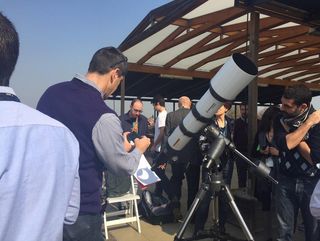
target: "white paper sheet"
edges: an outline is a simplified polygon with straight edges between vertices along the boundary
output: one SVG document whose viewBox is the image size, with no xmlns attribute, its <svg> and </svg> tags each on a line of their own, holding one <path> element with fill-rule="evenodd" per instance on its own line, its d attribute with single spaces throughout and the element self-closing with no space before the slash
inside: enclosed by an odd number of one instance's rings
<svg viewBox="0 0 320 241">
<path fill-rule="evenodd" d="M 151 167 L 144 155 L 142 155 L 140 160 L 139 165 L 135 173 L 134 174 L 135 178 L 142 184 L 146 186 L 152 184 L 161 180 L 156 174 L 156 173 L 151 170 Z"/>
</svg>

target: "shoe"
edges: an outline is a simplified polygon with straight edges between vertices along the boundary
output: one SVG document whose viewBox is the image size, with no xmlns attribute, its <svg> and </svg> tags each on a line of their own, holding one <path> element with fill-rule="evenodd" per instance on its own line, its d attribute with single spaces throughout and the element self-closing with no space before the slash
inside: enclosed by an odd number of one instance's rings
<svg viewBox="0 0 320 241">
<path fill-rule="evenodd" d="M 193 240 L 208 238 L 209 236 L 209 234 L 207 230 L 206 230 L 200 229 L 202 230 L 195 231 L 192 238 L 193 238 Z"/>
<path fill-rule="evenodd" d="M 181 222 L 183 219 L 183 217 L 181 213 L 180 208 L 173 208 L 172 212 L 174 217 L 174 220 L 177 222 Z"/>
<path fill-rule="evenodd" d="M 219 226 L 219 233 L 222 235 L 226 235 L 226 230 L 224 226 Z"/>
</svg>

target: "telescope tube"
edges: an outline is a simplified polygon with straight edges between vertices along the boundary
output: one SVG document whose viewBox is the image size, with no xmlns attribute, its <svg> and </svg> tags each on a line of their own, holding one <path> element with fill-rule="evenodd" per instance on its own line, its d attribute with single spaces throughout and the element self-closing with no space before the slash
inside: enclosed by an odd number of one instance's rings
<svg viewBox="0 0 320 241">
<path fill-rule="evenodd" d="M 175 151 L 181 151 L 193 136 L 203 129 L 212 118 L 214 114 L 223 104 L 223 103 L 232 101 L 241 91 L 244 88 L 255 78 L 258 72 L 257 68 L 253 62 L 247 57 L 238 53 L 234 53 L 229 59 L 221 68 L 215 76 L 210 80 L 210 87 L 193 108 L 169 137 L 168 142 L 169 148 L 171 148 Z"/>
</svg>

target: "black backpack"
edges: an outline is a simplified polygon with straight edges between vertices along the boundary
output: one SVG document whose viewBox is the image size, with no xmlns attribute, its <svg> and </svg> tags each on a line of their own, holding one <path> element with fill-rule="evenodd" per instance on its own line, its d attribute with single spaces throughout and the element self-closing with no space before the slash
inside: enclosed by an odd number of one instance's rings
<svg viewBox="0 0 320 241">
<path fill-rule="evenodd" d="M 165 197 L 161 196 L 154 195 L 154 194 L 147 190 L 144 190 L 141 195 L 141 199 L 138 205 L 139 210 L 139 214 L 144 218 L 146 219 L 146 221 L 152 224 L 161 224 L 174 222 L 174 216 L 172 211 L 172 207 L 170 203 Z"/>
</svg>

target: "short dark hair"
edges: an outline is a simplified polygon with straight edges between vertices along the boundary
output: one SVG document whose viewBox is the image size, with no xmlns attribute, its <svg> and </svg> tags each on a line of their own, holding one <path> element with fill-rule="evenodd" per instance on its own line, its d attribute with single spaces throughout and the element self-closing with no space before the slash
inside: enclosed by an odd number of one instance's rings
<svg viewBox="0 0 320 241">
<path fill-rule="evenodd" d="M 161 107 L 162 106 L 165 107 L 165 102 L 164 98 L 160 95 L 156 95 L 151 101 L 152 104 L 156 104 L 159 103 Z"/>
<path fill-rule="evenodd" d="M 19 54 L 19 38 L 15 28 L 11 21 L 0 12 L 0 86 L 9 86 L 9 81 L 12 74 L 15 68 Z"/>
<path fill-rule="evenodd" d="M 298 84 L 290 86 L 289 86 L 285 89 L 283 94 L 282 96 L 287 99 L 293 99 L 295 104 L 299 106 L 300 105 L 304 103 L 305 103 L 309 106 L 312 99 L 312 93 L 309 89 L 308 87 L 303 84 Z"/>
<path fill-rule="evenodd" d="M 88 70 L 88 72 L 96 72 L 103 75 L 104 74 L 108 73 L 111 69 L 118 68 L 120 69 L 122 75 L 125 76 L 127 73 L 128 65 L 127 61 L 127 57 L 123 55 L 121 51 L 114 47 L 105 47 L 100 49 L 93 55 Z"/>
<path fill-rule="evenodd" d="M 281 113 L 280 108 L 277 106 L 269 106 L 264 112 L 261 118 L 261 120 L 259 124 L 259 131 L 269 132 L 271 129 L 272 128 L 274 119 Z"/>
</svg>

